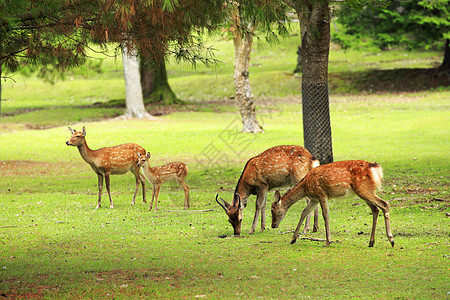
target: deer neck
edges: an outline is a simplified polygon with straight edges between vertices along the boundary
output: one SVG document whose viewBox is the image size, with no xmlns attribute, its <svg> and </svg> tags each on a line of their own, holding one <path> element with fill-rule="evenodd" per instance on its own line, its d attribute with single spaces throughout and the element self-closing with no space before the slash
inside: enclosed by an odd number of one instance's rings
<svg viewBox="0 0 450 300">
<path fill-rule="evenodd" d="M 142 166 L 143 172 L 145 176 L 149 181 L 154 182 L 156 179 L 156 175 L 154 171 L 154 168 L 151 167 L 149 163 L 147 163 Z"/>
<path fill-rule="evenodd" d="M 89 148 L 85 140 L 83 140 L 83 143 L 77 147 L 82 157 L 87 163 L 92 164 L 94 163 L 94 151 Z"/>
<path fill-rule="evenodd" d="M 305 197 L 306 196 L 305 191 L 305 187 L 304 180 L 303 180 L 299 183 L 293 188 L 287 191 L 285 195 L 281 198 L 281 203 L 284 208 L 288 209 L 294 204 Z"/>
</svg>

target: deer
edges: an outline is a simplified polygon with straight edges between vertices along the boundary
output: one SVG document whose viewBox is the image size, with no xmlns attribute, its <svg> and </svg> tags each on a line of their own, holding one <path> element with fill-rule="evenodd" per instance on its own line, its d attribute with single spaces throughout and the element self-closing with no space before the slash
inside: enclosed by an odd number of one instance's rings
<svg viewBox="0 0 450 300">
<path fill-rule="evenodd" d="M 134 174 L 136 181 L 136 187 L 133 198 L 132 203 L 134 206 L 136 197 L 139 187 L 139 183 L 141 183 L 143 192 L 143 203 L 146 203 L 145 184 L 145 180 L 142 174 L 139 173 L 139 167 L 137 167 L 138 157 L 137 152 L 145 156 L 146 150 L 138 144 L 132 143 L 128 143 L 110 147 L 106 147 L 95 150 L 91 150 L 88 146 L 85 139 L 86 135 L 85 127 L 83 126 L 81 131 L 77 131 L 68 126 L 68 128 L 72 135 L 66 143 L 67 146 L 73 146 L 77 147 L 82 157 L 91 167 L 98 176 L 98 202 L 96 209 L 101 208 L 101 201 L 103 185 L 103 179 L 104 179 L 110 202 L 110 208 L 115 208 L 110 193 L 110 175 L 123 174 L 127 173 L 129 171 Z"/>
<path fill-rule="evenodd" d="M 184 209 L 190 208 L 189 193 L 189 186 L 185 183 L 185 179 L 188 173 L 188 169 L 187 165 L 181 162 L 173 162 L 160 166 L 154 167 L 150 167 L 149 160 L 151 155 L 148 151 L 145 156 L 138 152 L 138 165 L 142 170 L 145 177 L 148 181 L 152 183 L 153 188 L 151 204 L 150 203 L 149 211 L 153 210 L 152 209 L 154 199 L 155 201 L 155 210 L 157 210 L 158 197 L 160 190 L 162 184 L 171 181 L 176 181 L 184 190 L 185 196 L 184 205 Z"/>
<path fill-rule="evenodd" d="M 268 192 L 274 188 L 286 186 L 292 186 L 298 183 L 312 168 L 317 167 L 320 163 L 308 150 L 300 146 L 294 145 L 281 145 L 270 148 L 258 155 L 248 160 L 235 188 L 232 205 L 222 199 L 218 200 L 218 193 L 216 196 L 216 202 L 224 209 L 233 228 L 235 237 L 240 235 L 243 216 L 243 210 L 246 206 L 249 195 L 256 195 L 256 209 L 252 225 L 249 234 L 253 234 L 256 228 L 259 216 L 261 214 L 261 231 L 265 231 L 265 211 L 267 196 Z M 314 233 L 318 228 L 318 210 L 316 210 L 314 221 Z M 308 231 L 310 217 L 308 217 L 304 232 Z"/>
<path fill-rule="evenodd" d="M 362 160 L 351 160 L 349 161 L 341 161 L 319 166 L 311 170 L 295 187 L 288 191 L 281 197 L 279 191 L 275 191 L 275 200 L 272 205 L 271 209 L 272 215 L 272 228 L 277 228 L 285 216 L 289 208 L 296 202 L 305 197 L 309 197 L 310 202 L 302 212 L 299 222 L 292 237 L 291 244 L 296 242 L 302 223 L 308 214 L 320 204 L 325 223 L 326 237 L 326 246 L 330 245 L 329 212 L 327 199 L 344 197 L 349 195 L 354 194 L 363 199 L 370 208 L 372 212 L 373 218 L 372 229 L 369 243 L 369 247 L 373 247 L 375 242 L 375 232 L 379 210 L 380 208 L 384 214 L 386 234 L 393 248 L 394 246 L 394 241 L 390 226 L 389 203 L 376 195 L 376 191 L 381 187 L 383 176 L 383 171 L 381 166 L 377 163 L 373 163 Z"/>
</svg>

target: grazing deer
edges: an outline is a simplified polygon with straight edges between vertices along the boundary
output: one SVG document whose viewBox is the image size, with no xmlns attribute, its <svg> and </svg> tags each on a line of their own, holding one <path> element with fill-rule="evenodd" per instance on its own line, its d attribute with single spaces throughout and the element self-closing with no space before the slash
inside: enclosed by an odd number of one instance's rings
<svg viewBox="0 0 450 300">
<path fill-rule="evenodd" d="M 261 231 L 265 230 L 265 213 L 266 199 L 268 191 L 274 188 L 285 186 L 291 186 L 296 184 L 313 168 L 319 165 L 319 161 L 312 156 L 310 152 L 301 146 L 291 145 L 283 145 L 273 147 L 250 159 L 246 164 L 236 186 L 232 204 L 228 204 L 225 200 L 218 201 L 218 195 L 216 195 L 216 201 L 225 211 L 234 230 L 234 235 L 240 235 L 243 215 L 243 210 L 246 206 L 249 195 L 256 195 L 256 209 L 252 225 L 249 233 L 254 234 L 260 213 L 261 215 Z M 318 225 L 318 209 L 315 213 L 314 231 L 317 231 Z M 310 223 L 308 221 L 304 231 L 306 232 Z"/>
<path fill-rule="evenodd" d="M 136 187 L 133 198 L 132 204 L 135 204 L 135 200 L 139 185 L 139 181 L 142 185 L 143 193 L 143 202 L 146 203 L 145 184 L 145 180 L 141 174 L 139 174 L 139 167 L 137 167 L 138 156 L 137 152 L 145 156 L 146 150 L 137 144 L 129 143 L 110 147 L 106 147 L 95 150 L 91 150 L 88 146 L 85 139 L 86 133 L 85 127 L 83 126 L 82 131 L 77 131 L 69 127 L 69 129 L 72 134 L 71 138 L 65 143 L 69 146 L 77 146 L 82 157 L 91 167 L 98 176 L 98 187 L 99 191 L 98 198 L 98 203 L 96 209 L 101 207 L 101 200 L 103 184 L 103 177 L 105 180 L 106 186 L 110 202 L 110 208 L 114 207 L 110 192 L 110 175 L 120 174 L 124 174 L 130 171 L 134 174 L 136 181 Z"/>
<path fill-rule="evenodd" d="M 155 201 L 155 210 L 157 210 L 158 197 L 161 185 L 166 182 L 173 181 L 177 181 L 180 186 L 184 189 L 185 197 L 184 205 L 184 209 L 188 209 L 190 207 L 189 198 L 189 188 L 185 181 L 188 171 L 187 165 L 181 162 L 172 162 L 162 166 L 150 167 L 149 160 L 151 155 L 148 151 L 146 155 L 142 155 L 138 153 L 139 158 L 138 161 L 138 167 L 142 168 L 144 176 L 151 182 L 153 186 L 152 199 L 149 210 L 150 212 L 152 209 L 154 199 Z"/>
<path fill-rule="evenodd" d="M 376 163 L 372 163 L 362 160 L 355 160 L 353 161 L 341 161 L 328 164 L 312 169 L 295 187 L 288 191 L 281 197 L 278 191 L 275 194 L 275 201 L 272 205 L 272 228 L 276 228 L 280 223 L 286 214 L 287 210 L 296 202 L 305 197 L 310 197 L 310 202 L 302 212 L 301 217 L 293 236 L 291 244 L 295 243 L 298 236 L 301 225 L 306 216 L 320 204 L 321 205 L 326 231 L 326 245 L 329 246 L 330 242 L 330 232 L 329 225 L 328 204 L 327 199 L 342 197 L 352 192 L 357 195 L 365 201 L 372 211 L 373 219 L 372 230 L 369 243 L 369 247 L 373 247 L 375 242 L 375 231 L 379 209 L 383 211 L 385 222 L 387 236 L 393 247 L 394 241 L 390 226 L 389 203 L 376 196 L 376 190 L 380 187 L 383 176 L 383 172 L 381 166 Z"/>
</svg>

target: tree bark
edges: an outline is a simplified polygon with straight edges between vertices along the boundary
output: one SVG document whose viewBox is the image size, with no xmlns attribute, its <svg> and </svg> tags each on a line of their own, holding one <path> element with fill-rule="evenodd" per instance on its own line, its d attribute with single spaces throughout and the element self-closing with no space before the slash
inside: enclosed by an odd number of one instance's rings
<svg viewBox="0 0 450 300">
<path fill-rule="evenodd" d="M 440 67 L 439 66 L 439 71 L 449 71 L 450 69 L 450 44 L 449 46 L 450 40 L 448 39 L 447 38 L 445 43 L 444 50 L 444 58 L 442 63 Z"/>
<path fill-rule="evenodd" d="M 301 46 L 299 46 L 297 52 L 297 64 L 293 72 L 294 73 L 301 73 L 302 71 L 302 51 Z"/>
<path fill-rule="evenodd" d="M 139 64 L 138 60 L 137 55 L 134 51 L 130 51 L 124 45 L 122 59 L 123 57 L 123 66 L 125 83 L 126 99 L 126 112 L 123 118 L 136 118 L 140 119 L 145 118 L 151 119 L 153 118 L 145 109 L 142 92 L 139 68 Z"/>
<path fill-rule="evenodd" d="M 2 100 L 2 80 L 3 82 L 2 75 L 2 63 L 0 60 L 0 119 L 2 116 L 2 112 L 1 108 Z"/>
<path fill-rule="evenodd" d="M 236 92 L 235 97 L 238 103 L 239 109 L 241 116 L 243 127 L 240 132 L 249 133 L 258 133 L 263 132 L 262 126 L 259 125 L 256 116 L 256 111 L 254 99 L 249 79 L 249 64 L 253 40 L 253 35 L 256 29 L 256 25 L 249 25 L 248 29 L 249 33 L 244 36 L 242 34 L 238 10 L 236 8 L 233 20 L 235 30 L 233 39 L 235 52 L 234 73 L 234 81 Z"/>
<path fill-rule="evenodd" d="M 302 105 L 303 115 L 304 145 L 323 165 L 333 161 L 331 130 L 329 110 L 328 69 L 328 61 L 330 41 L 330 21 L 331 19 L 328 1 L 311 1 L 302 1 L 299 5 L 300 10 L 297 10 L 301 24 L 301 30 L 303 57 L 302 88 Z"/>
<path fill-rule="evenodd" d="M 180 104 L 185 103 L 177 98 L 175 94 L 172 90 L 168 82 L 168 78 L 167 73 L 165 62 L 164 61 L 158 64 L 153 62 L 145 63 L 141 62 L 140 67 L 141 81 L 143 97 L 145 98 L 145 103 L 160 103 L 168 105 L 171 104 Z"/>
</svg>

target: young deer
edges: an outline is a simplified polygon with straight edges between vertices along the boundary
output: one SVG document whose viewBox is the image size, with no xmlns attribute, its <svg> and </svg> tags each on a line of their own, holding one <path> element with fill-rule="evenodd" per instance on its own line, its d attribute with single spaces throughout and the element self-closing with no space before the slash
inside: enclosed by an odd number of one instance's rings
<svg viewBox="0 0 450 300">
<path fill-rule="evenodd" d="M 378 208 L 382 210 L 384 215 L 387 236 L 393 247 L 394 241 L 390 226 L 389 203 L 376 196 L 376 190 L 380 187 L 383 176 L 383 172 L 381 166 L 376 163 L 372 163 L 362 160 L 356 160 L 354 161 L 345 161 L 335 162 L 312 169 L 294 188 L 288 191 L 280 198 L 280 192 L 275 192 L 275 201 L 272 205 L 272 228 L 276 228 L 280 223 L 286 214 L 287 210 L 296 202 L 305 197 L 309 197 L 311 201 L 302 212 L 301 217 L 293 236 L 291 244 L 295 243 L 298 236 L 301 225 L 306 216 L 320 204 L 321 205 L 326 231 L 326 245 L 330 245 L 330 232 L 329 225 L 328 204 L 327 199 L 342 197 L 352 192 L 357 195 L 365 201 L 372 211 L 373 219 L 372 230 L 369 243 L 369 247 L 373 247 L 375 242 L 375 230 L 379 211 Z"/>
<path fill-rule="evenodd" d="M 154 199 L 155 201 L 155 210 L 157 210 L 158 197 L 161 185 L 166 182 L 173 181 L 177 181 L 180 186 L 183 187 L 185 195 L 184 209 L 188 209 L 190 207 L 189 198 L 189 188 L 185 181 L 188 171 L 187 165 L 181 162 L 172 162 L 162 166 L 150 167 L 149 160 L 151 155 L 148 151 L 146 155 L 142 155 L 138 153 L 139 158 L 138 162 L 138 166 L 142 168 L 144 176 L 151 182 L 153 186 L 152 199 L 149 210 L 150 212 L 152 209 Z"/>
<path fill-rule="evenodd" d="M 243 215 L 243 210 L 246 206 L 249 195 L 256 195 L 256 209 L 252 225 L 249 233 L 254 234 L 260 213 L 261 215 L 261 231 L 265 230 L 265 213 L 266 199 L 268 191 L 274 188 L 285 186 L 291 186 L 296 184 L 313 168 L 319 165 L 319 161 L 313 157 L 309 151 L 302 147 L 294 145 L 282 145 L 270 148 L 257 156 L 250 159 L 246 164 L 235 189 L 233 200 L 231 205 L 224 200 L 218 201 L 218 195 L 216 195 L 216 201 L 225 211 L 234 230 L 234 235 L 240 235 Z M 318 210 L 315 210 L 314 231 L 317 231 L 318 225 Z M 309 217 L 305 229 L 305 233 L 308 229 L 309 225 Z"/>
<path fill-rule="evenodd" d="M 69 146 L 77 146 L 82 157 L 91 167 L 98 176 L 98 187 L 99 188 L 97 209 L 101 207 L 101 200 L 103 184 L 103 177 L 105 180 L 106 186 L 110 202 L 110 208 L 114 207 L 110 192 L 110 175 L 123 174 L 130 171 L 134 174 L 136 181 L 136 187 L 133 198 L 132 204 L 135 204 L 135 199 L 139 186 L 139 181 L 142 185 L 143 193 L 143 202 L 146 203 L 145 184 L 145 180 L 141 174 L 139 174 L 139 167 L 137 167 L 138 156 L 137 153 L 140 153 L 145 156 L 146 150 L 137 144 L 131 143 L 123 144 L 111 147 L 106 147 L 95 150 L 91 150 L 88 146 L 85 140 L 86 132 L 84 125 L 81 131 L 77 131 L 69 127 L 69 129 L 72 134 L 71 138 L 65 143 Z"/>
</svg>

